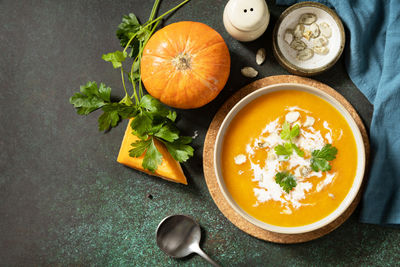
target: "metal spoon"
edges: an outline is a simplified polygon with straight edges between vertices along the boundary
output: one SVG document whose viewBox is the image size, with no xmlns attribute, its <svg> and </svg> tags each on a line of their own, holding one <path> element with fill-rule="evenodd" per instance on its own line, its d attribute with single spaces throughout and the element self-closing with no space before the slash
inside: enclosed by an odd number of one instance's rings
<svg viewBox="0 0 400 267">
<path fill-rule="evenodd" d="M 157 244 L 160 248 L 163 251 L 170 256 L 177 258 L 185 257 L 193 253 L 196 253 L 202 257 L 214 266 L 220 266 L 201 250 L 199 244 L 201 237 L 201 230 L 199 224 L 189 217 L 184 215 L 172 215 L 163 219 L 158 226 L 156 233 Z"/>
</svg>

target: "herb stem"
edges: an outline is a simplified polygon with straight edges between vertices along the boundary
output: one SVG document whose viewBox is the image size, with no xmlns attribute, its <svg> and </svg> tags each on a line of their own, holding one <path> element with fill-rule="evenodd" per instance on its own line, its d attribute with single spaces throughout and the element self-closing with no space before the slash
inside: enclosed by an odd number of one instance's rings
<svg viewBox="0 0 400 267">
<path fill-rule="evenodd" d="M 123 51 L 123 53 L 125 53 L 130 44 L 135 37 L 136 37 L 137 33 L 133 34 L 132 36 L 125 47 Z"/>
<path fill-rule="evenodd" d="M 178 5 L 166 12 L 161 15 L 157 18 L 151 21 L 147 22 L 145 26 L 143 27 L 147 27 L 156 22 L 160 20 L 164 17 L 170 13 L 174 11 L 185 4 L 191 0 L 185 0 Z"/>
<path fill-rule="evenodd" d="M 160 0 L 155 0 L 155 4 L 154 2 L 153 6 L 150 16 L 148 20 L 149 21 L 153 20 L 155 15 L 157 11 L 157 10 Z"/>
<path fill-rule="evenodd" d="M 123 67 L 121 66 L 120 70 L 121 68 L 121 75 L 123 87 L 126 95 L 127 96 L 129 97 L 129 93 L 128 95 L 125 84 L 124 77 Z"/>
<path fill-rule="evenodd" d="M 141 77 L 141 62 L 143 50 L 143 43 L 144 42 L 140 41 L 139 48 L 139 52 L 138 56 L 139 66 L 138 72 L 139 74 L 139 98 L 141 99 L 143 97 L 143 93 Z"/>
</svg>

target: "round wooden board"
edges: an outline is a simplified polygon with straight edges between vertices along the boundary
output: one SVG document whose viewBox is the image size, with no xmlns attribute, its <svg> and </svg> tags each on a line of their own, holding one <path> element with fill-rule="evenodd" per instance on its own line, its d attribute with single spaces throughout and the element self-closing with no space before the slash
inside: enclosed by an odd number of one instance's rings
<svg viewBox="0 0 400 267">
<path fill-rule="evenodd" d="M 307 78 L 290 75 L 279 75 L 264 78 L 256 81 L 242 88 L 226 101 L 216 114 L 211 123 L 206 136 L 203 153 L 203 165 L 206 182 L 211 195 L 217 206 L 227 219 L 240 229 L 249 234 L 260 239 L 277 243 L 299 243 L 309 241 L 323 236 L 334 230 L 350 217 L 360 200 L 363 185 L 352 203 L 343 214 L 334 221 L 322 228 L 310 232 L 299 234 L 281 234 L 265 230 L 252 224 L 235 212 L 225 199 L 220 189 L 215 175 L 213 157 L 215 140 L 220 127 L 225 117 L 234 105 L 244 97 L 250 93 L 269 85 L 283 83 L 288 83 L 305 84 L 319 89 L 329 94 L 339 101 L 347 110 L 352 116 L 360 130 L 364 142 L 366 154 L 366 166 L 368 166 L 369 156 L 369 142 L 367 133 L 361 119 L 355 110 L 346 99 L 332 88 L 320 82 Z M 365 173 L 363 184 L 365 184 Z"/>
</svg>

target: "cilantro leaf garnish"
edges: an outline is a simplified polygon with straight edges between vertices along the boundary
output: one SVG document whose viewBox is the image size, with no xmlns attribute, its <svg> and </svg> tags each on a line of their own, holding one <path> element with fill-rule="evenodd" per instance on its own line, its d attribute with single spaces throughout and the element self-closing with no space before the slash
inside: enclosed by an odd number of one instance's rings
<svg viewBox="0 0 400 267">
<path fill-rule="evenodd" d="M 300 128 L 299 125 L 295 125 L 295 126 L 291 128 L 289 122 L 285 121 L 282 126 L 282 130 L 280 134 L 280 136 L 283 140 L 290 141 L 281 145 L 277 145 L 274 149 L 277 155 L 278 155 L 286 156 L 287 159 L 291 154 L 292 156 L 293 150 L 299 155 L 299 156 L 304 157 L 304 151 L 303 151 L 293 143 L 293 139 L 298 136 L 300 132 Z"/>
<path fill-rule="evenodd" d="M 280 135 L 283 140 L 286 140 L 292 142 L 294 138 L 298 136 L 300 132 L 300 128 L 299 125 L 295 125 L 294 127 L 290 128 L 290 123 L 286 121 L 285 121 L 283 125 L 282 126 L 282 130 Z"/>
<path fill-rule="evenodd" d="M 287 171 L 283 171 L 285 172 L 279 172 L 275 175 L 275 179 L 276 183 L 280 185 L 283 190 L 287 193 L 289 193 L 297 184 L 295 177 L 290 173 Z"/>
<path fill-rule="evenodd" d="M 302 150 L 294 144 L 290 144 L 292 145 L 292 147 L 298 155 L 298 156 L 303 157 L 304 157 L 304 151 Z"/>
<path fill-rule="evenodd" d="M 288 156 L 290 156 L 292 154 L 293 150 L 291 143 L 285 143 L 282 145 L 277 145 L 274 149 L 277 155 Z"/>
<path fill-rule="evenodd" d="M 80 87 L 80 93 L 76 93 L 70 98 L 70 102 L 76 109 L 78 114 L 86 115 L 100 108 L 103 112 L 98 121 L 99 131 L 106 131 L 116 126 L 122 119 L 133 118 L 130 126 L 134 135 L 138 136 L 139 140 L 132 144 L 132 148 L 129 153 L 131 157 L 139 157 L 144 155 L 142 165 L 144 169 L 154 172 L 162 161 L 162 155 L 155 145 L 155 141 L 160 141 L 165 144 L 166 148 L 173 158 L 180 162 L 186 161 L 189 157 L 193 156 L 193 148 L 188 144 L 193 140 L 189 137 L 182 136 L 174 123 L 177 116 L 176 112 L 168 108 L 158 100 L 149 95 L 144 95 L 141 79 L 140 67 L 143 50 L 149 39 L 163 18 L 191 0 L 185 0 L 159 17 L 155 18 L 160 0 L 155 0 L 149 19 L 146 23 L 141 24 L 134 14 L 123 16 L 122 21 L 119 25 L 116 33 L 123 50 L 102 55 L 102 59 L 111 63 L 115 69 L 120 69 L 123 89 L 126 95 L 118 102 L 111 100 L 111 88 L 101 83 L 99 87 L 94 81 Z M 125 71 L 122 63 L 131 59 L 132 64 L 129 72 Z M 125 85 L 126 76 L 132 85 L 133 93 L 129 94 Z"/>
<path fill-rule="evenodd" d="M 327 144 L 320 150 L 315 150 L 312 152 L 311 165 L 312 170 L 316 171 L 327 171 L 331 170 L 332 167 L 329 162 L 335 159 L 337 154 L 337 148 L 333 147 L 331 144 Z"/>
<path fill-rule="evenodd" d="M 304 151 L 303 151 L 293 143 L 285 143 L 282 145 L 277 145 L 274 149 L 277 155 L 280 155 L 288 157 L 293 154 L 293 149 L 300 157 L 304 157 Z"/>
</svg>

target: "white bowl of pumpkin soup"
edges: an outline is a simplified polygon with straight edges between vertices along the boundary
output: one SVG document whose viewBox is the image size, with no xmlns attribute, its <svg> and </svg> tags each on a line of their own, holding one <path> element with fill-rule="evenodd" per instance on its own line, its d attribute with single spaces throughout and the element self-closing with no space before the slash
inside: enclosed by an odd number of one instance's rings
<svg viewBox="0 0 400 267">
<path fill-rule="evenodd" d="M 214 153 L 215 171 L 219 186 L 226 200 L 237 213 L 253 224 L 263 229 L 279 233 L 292 234 L 309 232 L 325 226 L 339 217 L 349 206 L 356 196 L 362 183 L 365 169 L 365 152 L 362 136 L 352 116 L 335 98 L 316 88 L 299 84 L 278 84 L 262 88 L 248 95 L 235 105 L 223 121 L 217 136 Z"/>
</svg>

